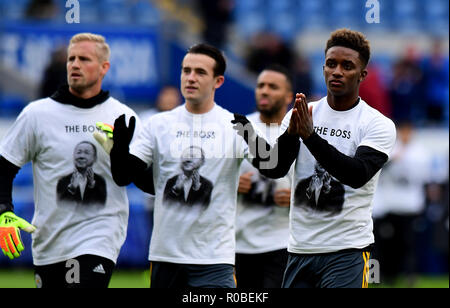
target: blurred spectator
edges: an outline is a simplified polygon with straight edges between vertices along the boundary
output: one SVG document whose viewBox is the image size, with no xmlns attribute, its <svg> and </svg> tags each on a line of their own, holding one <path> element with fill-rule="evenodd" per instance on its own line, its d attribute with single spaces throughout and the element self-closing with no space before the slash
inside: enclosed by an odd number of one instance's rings
<svg viewBox="0 0 450 308">
<path fill-rule="evenodd" d="M 409 48 L 406 54 L 395 63 L 393 69 L 393 77 L 391 84 L 390 92 L 392 104 L 392 118 L 396 121 L 412 121 L 416 124 L 424 124 L 426 117 L 426 103 L 423 97 L 424 86 L 423 83 L 423 73 L 419 64 L 418 57 L 413 48 Z"/>
<path fill-rule="evenodd" d="M 279 36 L 275 34 L 267 32 L 262 32 L 255 35 L 252 39 L 248 49 L 246 60 L 246 65 L 248 70 L 258 75 L 266 66 L 273 64 L 278 64 L 287 68 L 292 68 L 295 60 L 294 53 L 290 46 Z"/>
<path fill-rule="evenodd" d="M 28 5 L 25 13 L 27 18 L 32 19 L 45 20 L 54 18 L 57 14 L 58 12 L 58 8 L 54 1 L 52 0 L 31 0 Z"/>
<path fill-rule="evenodd" d="M 415 128 L 411 122 L 402 122 L 397 125 L 397 142 L 393 150 L 390 160 L 383 169 L 381 173 L 378 186 L 373 200 L 374 206 L 373 210 L 375 242 L 374 258 L 380 262 L 381 278 L 383 282 L 392 283 L 401 274 L 406 274 L 411 286 L 414 282 L 415 275 L 418 271 L 417 244 L 420 234 L 423 230 L 425 205 L 425 185 L 430 179 L 431 156 L 425 147 L 416 141 L 414 137 Z"/>
<path fill-rule="evenodd" d="M 427 253 L 425 256 L 425 265 L 429 272 L 435 273 L 448 272 L 449 268 L 448 264 L 449 250 L 449 182 L 448 173 L 445 181 L 441 183 L 436 181 L 433 181 L 426 186 L 426 202 L 427 204 L 426 215 L 428 223 L 427 226 L 428 235 L 427 240 Z"/>
<path fill-rule="evenodd" d="M 49 97 L 57 91 L 59 87 L 67 83 L 66 63 L 67 59 L 67 52 L 66 47 L 59 47 L 53 51 L 50 61 L 48 65 L 45 69 L 42 81 L 40 87 L 40 98 Z"/>
<path fill-rule="evenodd" d="M 182 99 L 181 94 L 178 88 L 172 85 L 167 85 L 162 87 L 158 94 L 154 107 L 139 114 L 140 120 L 144 121 L 153 115 L 159 112 L 168 111 L 182 104 Z"/>
<path fill-rule="evenodd" d="M 229 24 L 232 20 L 232 12 L 234 4 L 234 0 L 197 0 L 198 6 L 202 16 L 205 26 L 203 33 L 203 39 L 208 43 L 218 48 L 223 48 L 226 42 L 227 34 L 227 28 Z"/>
<path fill-rule="evenodd" d="M 360 97 L 371 106 L 379 111 L 384 115 L 392 119 L 392 108 L 388 88 L 382 83 L 381 73 L 379 69 L 374 63 L 368 65 L 368 74 L 364 81 L 360 84 Z"/>
<path fill-rule="evenodd" d="M 427 118 L 431 124 L 442 124 L 444 120 L 448 122 L 449 87 L 449 62 L 448 55 L 445 55 L 442 49 L 442 42 L 437 38 L 433 43 L 432 49 L 429 55 L 423 61 L 424 80 L 426 88 L 425 94 L 426 104 L 427 102 L 426 111 Z M 444 116 L 448 117 L 445 120 Z"/>
<path fill-rule="evenodd" d="M 311 73 L 311 69 L 309 61 L 307 57 L 300 53 L 297 54 L 294 61 L 293 80 L 294 84 L 293 85 L 293 89 L 294 93 L 301 93 L 305 94 L 308 100 L 311 100 L 312 98 L 313 81 Z"/>
</svg>

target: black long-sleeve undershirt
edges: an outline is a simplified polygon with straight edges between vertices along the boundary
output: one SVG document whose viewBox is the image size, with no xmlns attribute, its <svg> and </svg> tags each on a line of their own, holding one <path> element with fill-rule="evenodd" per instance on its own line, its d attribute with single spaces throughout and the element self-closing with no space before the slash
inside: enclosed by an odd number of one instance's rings
<svg viewBox="0 0 450 308">
<path fill-rule="evenodd" d="M 153 178 L 152 167 L 151 165 L 148 169 L 146 163 L 137 157 L 122 149 L 114 145 L 110 153 L 111 163 L 111 170 L 113 179 L 118 186 L 126 186 L 133 183 L 140 189 L 147 193 L 151 194 L 155 194 Z"/>
<path fill-rule="evenodd" d="M 270 150 L 268 157 L 262 158 L 258 153 L 252 162 L 253 166 L 257 168 L 261 174 L 269 178 L 277 179 L 285 176 L 288 172 L 292 164 L 298 156 L 300 145 L 299 137 L 290 135 L 286 132 L 279 137 L 273 148 L 271 148 L 267 143 L 265 148 Z M 258 138 L 258 142 L 265 142 L 263 138 Z M 275 163 L 277 167 L 273 168 L 273 163 Z"/>
<path fill-rule="evenodd" d="M 340 152 L 317 134 L 313 133 L 310 137 L 303 141 L 304 144 L 315 158 L 326 171 L 342 183 L 356 189 L 363 186 L 381 169 L 388 159 L 386 154 L 367 146 L 361 146 L 357 148 L 354 157 L 350 157 Z M 253 165 L 264 175 L 270 178 L 279 178 L 287 174 L 291 165 L 297 157 L 301 146 L 298 136 L 291 136 L 286 132 L 280 136 L 276 144 L 271 150 L 268 158 L 262 159 L 258 157 L 254 160 Z M 269 169 L 265 169 L 261 168 L 261 163 L 273 159 L 277 154 L 278 163 L 275 168 Z"/>
<path fill-rule="evenodd" d="M 13 181 L 18 172 L 19 172 L 20 168 L 16 166 L 0 155 L 0 214 L 1 214 L 7 211 L 13 211 L 14 209 L 12 202 L 12 193 Z"/>
</svg>

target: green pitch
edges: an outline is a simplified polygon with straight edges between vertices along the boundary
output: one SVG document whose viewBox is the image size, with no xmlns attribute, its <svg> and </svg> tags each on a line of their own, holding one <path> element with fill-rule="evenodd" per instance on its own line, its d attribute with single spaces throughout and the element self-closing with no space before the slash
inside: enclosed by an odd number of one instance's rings
<svg viewBox="0 0 450 308">
<path fill-rule="evenodd" d="M 112 288 L 148 288 L 150 283 L 149 270 L 116 270 L 113 274 L 109 287 Z M 33 271 L 29 269 L 0 269 L 0 288 L 35 288 L 34 277 Z"/>
<path fill-rule="evenodd" d="M 110 288 L 149 288 L 149 270 L 127 270 L 121 269 L 115 271 L 110 282 Z M 0 288 L 35 288 L 33 271 L 28 269 L 0 269 Z M 419 276 L 412 287 L 416 288 L 449 288 L 449 276 Z M 370 284 L 369 288 L 405 288 L 410 287 L 405 279 L 399 279 L 396 283 L 391 285 L 377 284 Z"/>
</svg>

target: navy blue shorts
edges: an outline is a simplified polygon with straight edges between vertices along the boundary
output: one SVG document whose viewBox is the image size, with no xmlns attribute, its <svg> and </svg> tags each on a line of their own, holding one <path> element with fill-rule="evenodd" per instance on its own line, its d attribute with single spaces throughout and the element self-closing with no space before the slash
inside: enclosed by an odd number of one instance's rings
<svg viewBox="0 0 450 308">
<path fill-rule="evenodd" d="M 83 255 L 69 260 L 48 265 L 40 266 L 34 266 L 35 272 L 35 280 L 37 288 L 107 288 L 109 284 L 115 265 L 113 261 L 99 256 L 91 255 Z"/>
<path fill-rule="evenodd" d="M 284 275 L 282 287 L 285 288 L 368 288 L 370 248 L 365 249 L 349 249 L 331 253 L 317 254 L 297 254 L 289 253 L 288 262 Z"/>
<path fill-rule="evenodd" d="M 286 249 L 279 250 L 256 254 L 244 254 L 236 253 L 236 265 L 235 265 L 237 284 L 237 288 L 280 288 L 282 283 L 283 275 L 287 264 L 288 254 Z"/>
<path fill-rule="evenodd" d="M 150 266 L 151 278 L 150 288 L 236 288 L 236 282 L 234 274 L 234 266 L 230 264 L 193 265 L 191 264 L 180 264 L 152 261 Z"/>
</svg>

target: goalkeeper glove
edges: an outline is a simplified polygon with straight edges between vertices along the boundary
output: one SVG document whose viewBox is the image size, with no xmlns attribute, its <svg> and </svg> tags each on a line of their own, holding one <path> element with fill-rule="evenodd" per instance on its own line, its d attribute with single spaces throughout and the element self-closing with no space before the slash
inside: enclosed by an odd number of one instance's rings
<svg viewBox="0 0 450 308">
<path fill-rule="evenodd" d="M 35 227 L 23 219 L 17 216 L 12 212 L 8 211 L 0 215 L 0 246 L 2 250 L 5 255 L 12 259 L 16 258 L 20 256 L 20 252 L 24 250 L 24 247 L 22 243 L 19 228 L 27 232 L 31 233 L 35 231 L 37 227 Z"/>
<path fill-rule="evenodd" d="M 133 137 L 134 132 L 136 123 L 136 118 L 133 116 L 130 118 L 128 127 L 127 128 L 125 117 L 125 113 L 116 119 L 114 123 L 115 131 L 113 137 L 113 139 L 117 147 L 122 151 L 127 150 L 131 141 Z"/>
<path fill-rule="evenodd" d="M 254 142 L 257 136 L 253 127 L 251 123 L 245 116 L 235 113 L 234 114 L 234 118 L 235 119 L 230 122 L 235 125 L 233 127 L 241 137 L 243 137 L 247 144 L 249 144 L 249 142 Z"/>
<path fill-rule="evenodd" d="M 93 135 L 97 142 L 101 145 L 108 155 L 109 155 L 114 143 L 113 139 L 113 135 L 114 127 L 108 124 L 102 122 L 98 122 L 96 123 L 97 131 L 95 131 Z"/>
</svg>

